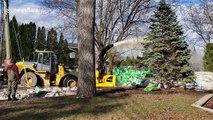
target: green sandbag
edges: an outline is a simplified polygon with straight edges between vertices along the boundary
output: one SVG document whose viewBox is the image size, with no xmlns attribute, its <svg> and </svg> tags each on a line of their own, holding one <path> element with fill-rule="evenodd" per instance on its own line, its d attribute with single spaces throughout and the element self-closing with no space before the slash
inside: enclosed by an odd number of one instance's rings
<svg viewBox="0 0 213 120">
<path fill-rule="evenodd" d="M 154 83 L 156 84 L 149 85 L 145 88 L 144 89 L 145 92 L 151 92 L 154 88 L 158 87 L 158 83 Z"/>
<path fill-rule="evenodd" d="M 146 74 L 152 72 L 149 70 L 134 70 L 130 69 L 130 67 L 128 66 L 126 67 L 119 67 L 114 69 L 113 71 L 113 75 L 116 75 L 117 77 L 117 82 L 121 84 L 119 85 L 126 85 L 133 86 L 140 85 L 142 80 L 142 79 L 146 77 Z"/>
<path fill-rule="evenodd" d="M 38 93 L 40 92 L 40 88 L 37 86 L 36 85 L 35 92 Z"/>
</svg>

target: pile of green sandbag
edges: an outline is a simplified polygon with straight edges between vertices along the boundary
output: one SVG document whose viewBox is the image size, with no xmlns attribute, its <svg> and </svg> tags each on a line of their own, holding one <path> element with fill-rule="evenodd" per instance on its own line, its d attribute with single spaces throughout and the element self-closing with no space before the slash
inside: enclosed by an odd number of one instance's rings
<svg viewBox="0 0 213 120">
<path fill-rule="evenodd" d="M 142 83 L 142 79 L 146 77 L 148 73 L 149 75 L 151 71 L 152 70 L 146 69 L 148 70 L 143 69 L 145 70 L 140 70 L 132 69 L 128 66 L 124 67 L 119 67 L 114 69 L 113 71 L 113 75 L 116 75 L 117 79 L 117 85 L 120 86 L 132 86 L 141 85 Z"/>
<path fill-rule="evenodd" d="M 136 85 L 144 87 L 144 91 L 146 92 L 150 92 L 159 85 L 157 84 L 159 83 L 150 83 L 150 81 L 143 79 L 145 78 L 149 78 L 147 77 L 153 76 L 151 72 L 152 71 L 148 69 L 140 70 L 132 69 L 129 66 L 125 67 L 119 67 L 114 69 L 113 71 L 113 75 L 116 75 L 117 79 L 117 85 L 120 86 L 138 86 Z"/>
</svg>

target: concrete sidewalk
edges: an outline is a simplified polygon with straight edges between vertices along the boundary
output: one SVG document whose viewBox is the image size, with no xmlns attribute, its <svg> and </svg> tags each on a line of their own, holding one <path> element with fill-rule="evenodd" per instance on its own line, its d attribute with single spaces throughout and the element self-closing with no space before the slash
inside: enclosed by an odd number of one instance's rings
<svg viewBox="0 0 213 120">
<path fill-rule="evenodd" d="M 205 110 L 210 112 L 213 113 L 213 109 L 207 108 L 202 106 L 212 97 L 213 97 L 213 94 L 208 94 L 206 95 L 196 102 L 192 104 L 192 106 Z"/>
</svg>

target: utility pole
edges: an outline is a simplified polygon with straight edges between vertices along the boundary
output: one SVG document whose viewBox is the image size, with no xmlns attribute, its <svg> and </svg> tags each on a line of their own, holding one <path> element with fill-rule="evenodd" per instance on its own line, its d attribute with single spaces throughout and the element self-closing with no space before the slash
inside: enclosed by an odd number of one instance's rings
<svg viewBox="0 0 213 120">
<path fill-rule="evenodd" d="M 9 23 L 9 11 L 8 7 L 9 9 L 9 4 L 8 0 L 4 0 L 4 25 L 5 29 L 4 27 L 5 31 L 5 35 L 6 47 L 6 59 L 11 59 L 12 58 L 11 51 L 11 45 L 10 38 Z"/>
<path fill-rule="evenodd" d="M 0 29 L 1 33 L 0 38 L 1 36 L 0 47 L 0 66 L 1 66 L 5 58 L 5 50 L 6 52 L 5 48 L 5 44 L 4 46 L 5 41 L 4 32 L 4 0 L 2 0 L 0 1 L 1 3 L 1 14 L 0 18 L 1 16 L 0 25 Z"/>
</svg>

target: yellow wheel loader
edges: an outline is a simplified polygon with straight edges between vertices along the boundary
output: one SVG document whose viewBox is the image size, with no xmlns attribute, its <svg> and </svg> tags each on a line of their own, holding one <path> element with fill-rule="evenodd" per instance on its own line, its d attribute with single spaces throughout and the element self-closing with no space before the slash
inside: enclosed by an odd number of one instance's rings
<svg viewBox="0 0 213 120">
<path fill-rule="evenodd" d="M 78 74 L 76 70 L 67 69 L 62 65 L 57 65 L 57 58 L 54 52 L 52 51 L 35 51 L 34 54 L 34 60 L 31 62 L 21 61 L 23 62 L 17 62 L 16 65 L 18 66 L 18 70 L 21 76 L 21 82 L 20 80 L 21 85 L 28 87 L 40 86 L 44 86 L 46 87 L 54 85 L 56 86 L 65 87 L 76 87 L 77 85 L 77 76 Z M 116 87 L 116 76 L 109 74 L 102 73 L 97 70 L 96 71 L 96 87 Z"/>
<path fill-rule="evenodd" d="M 20 80 L 21 85 L 29 87 L 40 86 L 47 86 L 47 87 L 51 85 L 62 86 L 66 87 L 68 86 L 73 87 L 77 85 L 77 74 L 75 70 L 71 70 L 65 69 L 63 65 L 57 65 L 57 58 L 54 52 L 52 51 L 35 51 L 34 54 L 34 60 L 31 62 L 27 62 L 23 61 L 21 62 L 17 62 L 16 65 L 18 66 L 18 70 L 21 76 L 21 82 Z"/>
</svg>

